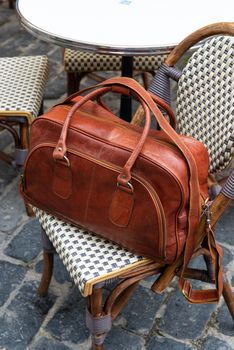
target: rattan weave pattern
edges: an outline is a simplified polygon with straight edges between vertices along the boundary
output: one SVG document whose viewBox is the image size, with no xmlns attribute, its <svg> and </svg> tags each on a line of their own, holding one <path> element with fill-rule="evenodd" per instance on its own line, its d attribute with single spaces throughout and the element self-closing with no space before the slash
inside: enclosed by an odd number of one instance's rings
<svg viewBox="0 0 234 350">
<path fill-rule="evenodd" d="M 47 81 L 48 71 L 48 60 L 46 56 L 37 55 L 37 56 L 0 57 L 0 113 L 7 111 L 25 111 L 30 113 L 33 117 L 37 116 L 40 109 L 42 99 L 45 85 Z"/>
<path fill-rule="evenodd" d="M 49 239 L 52 243 L 68 271 L 82 294 L 86 295 L 85 289 L 87 281 L 94 280 L 103 279 L 103 277 L 110 278 L 112 273 L 135 263 L 145 260 L 147 260 L 142 257 L 134 254 L 116 244 L 85 230 L 72 225 L 65 222 L 39 209 L 34 207 L 33 210 Z"/>
<path fill-rule="evenodd" d="M 209 151 L 210 159 L 210 172 L 214 173 L 223 169 L 230 163 L 234 152 L 234 38 L 226 36 L 217 36 L 208 41 L 193 54 L 183 70 L 182 75 L 178 82 L 177 101 L 177 121 L 178 131 L 183 134 L 191 135 L 204 143 Z"/>
<path fill-rule="evenodd" d="M 121 71 L 121 56 L 115 55 L 106 55 L 94 53 L 85 52 L 69 49 L 65 49 L 64 56 L 64 67 L 67 72 L 74 72 L 81 73 L 85 72 L 108 71 Z M 169 52 L 161 54 L 146 56 L 135 56 L 133 60 L 133 69 L 139 71 L 156 71 L 165 60 Z"/>
</svg>

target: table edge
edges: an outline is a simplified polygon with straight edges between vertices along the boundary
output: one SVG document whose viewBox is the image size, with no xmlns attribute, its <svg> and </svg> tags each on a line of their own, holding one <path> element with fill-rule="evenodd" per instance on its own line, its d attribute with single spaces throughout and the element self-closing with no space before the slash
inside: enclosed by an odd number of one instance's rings
<svg viewBox="0 0 234 350">
<path fill-rule="evenodd" d="M 159 47 L 161 48 L 149 47 L 135 47 L 115 46 L 111 47 L 107 45 L 89 43 L 87 42 L 77 42 L 71 39 L 57 36 L 34 25 L 24 17 L 20 11 L 17 0 L 16 7 L 17 15 L 22 26 L 25 29 L 33 36 L 46 42 L 54 44 L 62 47 L 67 48 L 84 51 L 88 51 L 97 53 L 102 54 L 112 55 L 112 54 L 124 56 L 129 56 L 140 55 L 145 56 L 161 54 L 168 54 L 177 44 L 172 44 Z"/>
</svg>

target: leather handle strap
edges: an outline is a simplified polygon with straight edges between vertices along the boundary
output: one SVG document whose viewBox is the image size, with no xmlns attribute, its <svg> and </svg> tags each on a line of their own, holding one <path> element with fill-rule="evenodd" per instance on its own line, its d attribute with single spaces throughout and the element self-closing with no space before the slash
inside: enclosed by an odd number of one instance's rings
<svg viewBox="0 0 234 350">
<path fill-rule="evenodd" d="M 71 118 L 78 108 L 79 108 L 86 102 L 91 99 L 96 98 L 104 94 L 109 91 L 115 92 L 127 95 L 132 95 L 138 99 L 142 105 L 145 112 L 145 120 L 146 120 L 141 137 L 135 148 L 122 170 L 118 177 L 117 182 L 124 187 L 128 187 L 131 179 L 131 170 L 135 162 L 141 151 L 146 139 L 149 132 L 151 119 L 149 111 L 145 103 L 141 99 L 140 94 L 137 89 L 136 86 L 125 86 L 125 84 L 119 84 L 113 83 L 106 86 L 101 87 L 101 84 L 87 88 L 76 93 L 70 97 L 65 100 L 67 102 L 76 96 L 78 96 L 95 88 L 95 90 L 91 92 L 84 96 L 81 100 L 74 104 L 68 113 L 63 126 L 60 138 L 53 153 L 54 159 L 59 160 L 63 160 L 67 151 L 66 144 L 67 133 Z M 161 105 L 163 109 L 168 109 L 168 112 L 171 116 L 172 124 L 175 125 L 175 118 L 173 112 L 167 104 L 163 100 L 159 99 Z M 156 96 L 154 100 L 158 100 Z"/>
<path fill-rule="evenodd" d="M 112 84 L 111 86 L 105 87 L 101 87 L 91 92 L 85 96 L 79 101 L 75 103 L 68 113 L 64 123 L 60 137 L 56 147 L 53 152 L 53 156 L 55 160 L 61 160 L 66 159 L 66 153 L 67 149 L 66 145 L 66 141 L 69 124 L 72 117 L 78 108 L 80 108 L 84 103 L 93 98 L 103 94 L 109 91 L 118 92 L 122 94 L 130 94 L 129 89 L 121 88 L 117 85 Z M 145 112 L 145 116 L 146 120 L 144 128 L 140 138 L 134 150 L 127 161 L 117 179 L 117 183 L 123 186 L 128 188 L 131 178 L 131 170 L 144 145 L 146 139 L 150 129 L 150 124 L 151 120 L 150 113 L 149 109 L 141 98 L 141 97 L 136 94 L 139 100 L 142 105 Z"/>
<path fill-rule="evenodd" d="M 69 111 L 65 119 L 61 133 L 59 140 L 53 153 L 53 156 L 55 160 L 63 160 L 67 150 L 66 145 L 66 141 L 68 129 L 70 122 L 71 119 L 76 110 L 82 105 L 89 100 L 95 96 L 96 96 L 96 91 L 94 91 L 89 94 L 83 97 L 83 99 L 76 103 Z M 109 91 L 110 89 L 106 87 L 107 88 L 103 88 L 100 92 L 100 94 Z M 69 102 L 69 98 L 64 101 Z M 85 90 L 89 91 L 90 89 L 88 88 Z"/>
<path fill-rule="evenodd" d="M 149 91 L 148 91 L 151 97 L 157 105 L 163 109 L 166 113 L 169 118 L 169 122 L 173 129 L 174 128 L 175 130 L 176 124 L 176 117 L 173 110 L 172 109 L 167 102 L 160 97 L 156 95 Z M 68 103 L 75 99 L 75 98 L 84 94 L 92 90 L 97 89 L 97 88 L 100 84 L 98 85 L 93 85 L 91 86 L 78 91 L 72 94 L 67 97 L 61 102 L 55 105 L 54 107 L 60 105 Z M 103 106 L 103 102 L 98 101 L 100 105 L 101 105 L 108 110 L 109 110 L 104 104 Z M 119 78 L 122 79 L 124 78 Z"/>
</svg>

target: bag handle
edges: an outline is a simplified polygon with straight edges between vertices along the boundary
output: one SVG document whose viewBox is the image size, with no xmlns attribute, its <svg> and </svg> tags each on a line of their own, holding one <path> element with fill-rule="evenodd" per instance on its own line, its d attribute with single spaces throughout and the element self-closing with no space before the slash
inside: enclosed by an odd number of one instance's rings
<svg viewBox="0 0 234 350">
<path fill-rule="evenodd" d="M 173 110 L 172 109 L 167 102 L 166 103 L 163 99 L 149 91 L 148 92 L 156 104 L 164 110 L 169 118 L 169 122 L 173 129 L 177 128 L 176 127 L 176 117 Z M 65 104 L 70 102 L 77 97 L 80 96 L 89 91 L 97 88 L 100 84 L 96 85 L 93 85 L 91 86 L 78 91 L 72 94 L 67 97 L 61 102 L 55 105 L 54 106 L 54 107 L 60 105 Z M 101 106 L 109 111 L 109 108 L 106 107 L 102 101 L 98 101 L 98 102 Z M 119 79 L 123 79 L 123 76 L 122 78 Z"/>
<path fill-rule="evenodd" d="M 117 181 L 117 186 L 122 186 L 129 191 L 129 187 L 132 191 L 133 188 L 131 184 L 131 170 L 144 145 L 146 139 L 150 129 L 150 124 L 151 120 L 150 113 L 149 109 L 139 95 L 137 96 L 139 100 L 142 105 L 145 112 L 146 120 L 141 136 L 134 150 L 126 163 L 123 167 L 121 172 L 118 176 Z M 95 90 L 85 96 L 72 107 L 68 113 L 63 126 L 60 138 L 53 153 L 54 160 L 66 160 L 66 163 L 69 163 L 66 154 L 67 147 L 66 146 L 66 141 L 68 129 L 69 124 L 72 117 L 76 110 L 81 107 L 84 103 L 93 98 L 101 95 L 109 91 L 113 91 L 113 87 L 110 86 L 101 88 Z M 125 93 L 131 93 L 125 89 L 119 90 L 118 86 L 116 92 Z"/>
<path fill-rule="evenodd" d="M 171 127 L 162 114 L 149 94 L 141 85 L 131 78 L 121 77 L 122 78 L 116 77 L 107 80 L 95 86 L 97 90 L 93 91 L 84 97 L 72 107 L 67 116 L 64 123 L 59 141 L 53 153 L 53 158 L 63 160 L 66 152 L 66 137 L 70 120 L 73 114 L 79 107 L 91 98 L 109 91 L 118 92 L 122 94 L 130 94 L 130 91 L 136 95 L 140 101 L 146 103 L 142 105 L 146 111 L 145 105 L 150 109 L 162 130 L 163 130 L 182 153 L 186 160 L 188 165 L 190 176 L 189 183 L 190 193 L 190 197 L 188 225 L 188 234 L 186 242 L 182 275 L 193 253 L 195 244 L 194 243 L 195 239 L 194 235 L 198 226 L 200 214 L 200 201 L 199 188 L 196 163 L 191 153 L 179 136 Z M 144 144 L 150 125 L 149 114 L 147 111 L 146 115 L 146 123 L 141 137 L 139 142 L 118 177 L 118 182 L 125 187 L 129 188 L 129 182 L 131 178 L 130 172 L 132 167 Z"/>
</svg>

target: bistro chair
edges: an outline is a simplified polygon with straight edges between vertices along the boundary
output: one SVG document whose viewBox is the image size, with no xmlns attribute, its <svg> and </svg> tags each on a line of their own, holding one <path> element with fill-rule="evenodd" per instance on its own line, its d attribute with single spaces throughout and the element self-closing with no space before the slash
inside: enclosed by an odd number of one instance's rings
<svg viewBox="0 0 234 350">
<path fill-rule="evenodd" d="M 65 71 L 67 75 L 67 91 L 69 95 L 79 90 L 81 80 L 88 75 L 96 80 L 100 81 L 103 79 L 97 73 L 110 71 L 121 72 L 121 56 L 115 55 L 107 55 L 81 51 L 70 49 L 65 49 L 63 57 L 64 67 Z M 143 81 L 145 88 L 147 88 L 149 83 L 148 74 L 154 75 L 154 73 L 160 66 L 164 61 L 170 51 L 166 50 L 158 55 L 136 56 L 133 59 L 133 69 L 135 73 L 141 73 Z"/>
<path fill-rule="evenodd" d="M 15 152 L 13 158 L 0 150 L 0 159 L 17 166 L 22 166 L 24 162 L 27 152 L 29 140 L 29 129 L 32 121 L 42 110 L 44 89 L 47 81 L 48 73 L 48 60 L 46 56 L 41 56 L 12 57 L 0 57 L 0 64 L 0 130 L 7 130 L 13 137 L 15 145 Z"/>
<path fill-rule="evenodd" d="M 150 92 L 159 96 L 169 104 L 171 103 L 170 89 L 170 79 L 177 81 L 176 118 L 176 128 L 179 133 L 186 135 L 192 136 L 200 141 L 207 147 L 210 158 L 209 177 L 208 181 L 210 186 L 209 190 L 211 199 L 215 197 L 221 189 L 218 179 L 222 179 L 224 173 L 228 173 L 224 169 L 233 165 L 234 141 L 234 95 L 233 91 L 234 75 L 234 23 L 215 23 L 195 32 L 178 45 L 171 53 L 155 75 L 149 88 Z M 199 49 L 195 50 L 182 71 L 178 69 L 178 62 L 183 56 L 194 45 L 199 46 Z M 143 110 L 139 107 L 134 117 L 133 124 L 141 124 L 144 118 Z M 203 40 L 209 38 L 209 40 Z"/>
<path fill-rule="evenodd" d="M 46 295 L 52 275 L 54 251 L 57 252 L 83 296 L 87 298 L 86 323 L 91 332 L 93 349 L 99 350 L 103 349 L 103 343 L 106 335 L 111 329 L 111 325 L 128 301 L 139 282 L 147 277 L 155 275 L 156 280 L 152 285 L 151 290 L 160 294 L 169 285 L 175 276 L 180 276 L 180 268 L 183 262 L 183 253 L 172 265 L 164 266 L 131 252 L 92 233 L 69 224 L 45 212 L 34 207 L 33 209 L 42 227 L 42 238 L 44 253 L 44 268 L 38 292 L 41 296 Z M 233 104 L 233 91 L 228 88 L 230 83 L 233 87 L 234 76 L 233 63 L 233 43 L 234 24 L 227 24 L 213 25 L 200 29 L 186 38 L 171 52 L 166 61 L 172 66 L 185 51 L 202 39 L 212 36 L 211 40 L 205 42 L 204 46 L 200 46 L 188 62 L 179 79 L 180 86 L 178 90 L 178 127 L 186 129 L 186 133 L 193 134 L 196 129 L 202 136 L 202 140 L 210 152 L 210 171 L 215 172 L 228 166 L 233 156 Z M 203 210 L 195 240 L 196 252 L 194 256 L 203 255 L 208 262 L 206 270 L 196 269 L 187 266 L 185 272 L 186 278 L 198 280 L 204 283 L 215 283 L 216 278 L 214 274 L 212 257 L 206 248 L 204 231 L 208 224 L 214 229 L 216 223 L 234 196 L 234 170 L 220 191 Z M 222 294 L 234 321 L 234 297 L 230 285 L 224 275 Z M 209 86 L 210 80 L 215 81 L 215 89 L 210 92 L 215 101 L 218 110 L 221 104 L 221 120 L 217 121 L 210 127 L 211 119 L 218 118 L 213 110 L 214 101 L 209 102 Z M 190 103 L 185 101 L 190 93 L 195 95 L 192 89 L 195 85 L 196 99 L 192 104 L 191 111 L 187 114 Z M 184 296 L 191 299 L 194 293 L 186 283 L 182 288 Z M 113 283 L 106 298 L 103 297 L 103 287 Z M 208 109 L 210 113 L 195 113 L 196 105 L 201 106 L 202 111 Z M 144 119 L 137 114 L 133 120 L 133 124 L 138 124 Z M 191 74 L 194 80 L 198 71 L 197 84 L 191 82 L 187 76 Z M 230 102 L 226 105 L 222 97 L 222 88 L 225 88 L 225 98 Z M 221 75 L 221 88 L 217 87 L 220 73 Z M 188 119 L 184 122 L 179 119 L 183 117 Z M 204 81 L 203 72 L 208 75 Z M 208 79 L 210 73 L 213 77 Z M 225 81 L 227 75 L 227 88 Z M 209 63 L 207 68 L 207 59 Z"/>
</svg>

